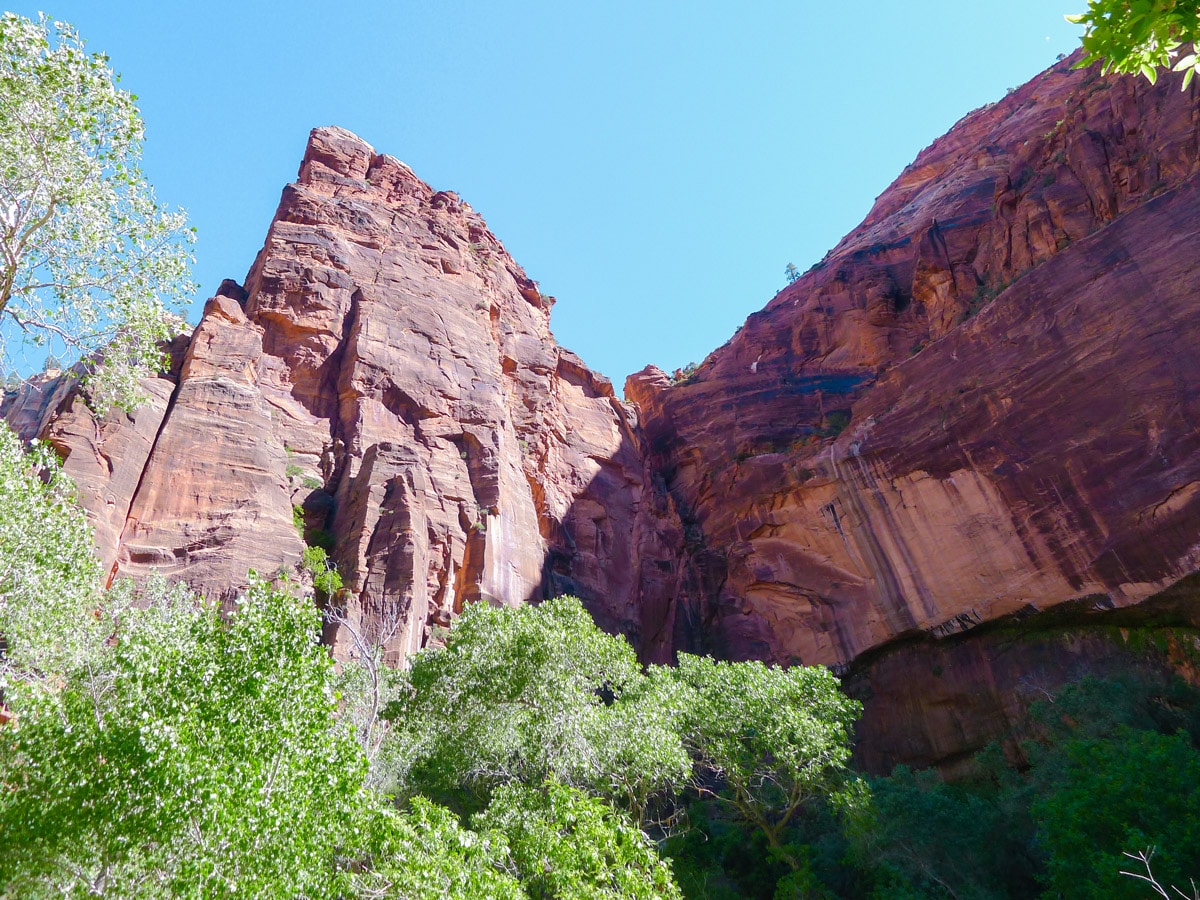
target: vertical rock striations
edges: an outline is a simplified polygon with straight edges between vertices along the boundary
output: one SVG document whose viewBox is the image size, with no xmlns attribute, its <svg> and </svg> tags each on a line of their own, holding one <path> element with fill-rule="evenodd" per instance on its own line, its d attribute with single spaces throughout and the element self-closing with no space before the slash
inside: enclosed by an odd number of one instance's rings
<svg viewBox="0 0 1200 900">
<path fill-rule="evenodd" d="M 1043 607 L 1094 594 L 1115 607 L 1137 602 L 1194 570 L 1200 562 L 1200 404 L 1200 328 L 1196 299 L 1200 294 L 1200 108 L 1195 87 L 1182 93 L 1174 77 L 1153 88 L 1139 80 L 1071 69 L 1069 58 L 997 103 L 970 114 L 930 147 L 880 196 L 866 220 L 796 283 L 785 289 L 681 385 L 672 387 L 653 369 L 631 377 L 626 393 L 640 405 L 653 462 L 696 537 L 690 555 L 712 573 L 707 590 L 680 597 L 715 647 L 728 656 L 843 665 L 902 635 L 953 633 L 1030 606 Z"/>
<path fill-rule="evenodd" d="M 211 596 L 229 599 L 245 582 L 248 568 L 268 575 L 298 565 L 306 541 L 330 545 L 347 588 L 332 604 L 330 637 L 339 653 L 352 653 L 354 640 L 383 643 L 393 663 L 420 647 L 468 601 L 517 603 L 566 588 L 605 602 L 603 614 L 611 626 L 640 631 L 638 598 L 644 593 L 633 535 L 645 530 L 642 495 L 643 467 L 633 415 L 604 380 L 555 343 L 549 329 L 550 297 L 543 296 L 468 205 L 450 192 L 435 192 L 399 162 L 339 128 L 314 130 L 296 183 L 289 185 L 244 287 L 227 281 L 207 305 L 174 373 L 146 384 L 150 401 L 132 416 L 93 417 L 77 393 L 58 384 L 9 402 L 9 418 L 27 434 L 42 433 L 60 449 L 97 527 L 101 552 L 116 574 L 144 577 L 153 571 L 186 581 Z"/>
<path fill-rule="evenodd" d="M 1036 642 L 1037 610 L 1062 605 L 1087 628 L 1095 610 L 1142 605 L 1150 623 L 1156 614 L 1144 601 L 1200 567 L 1200 92 L 1171 76 L 1152 88 L 1139 77 L 1100 77 L 1096 68 L 1074 71 L 1068 58 L 1000 101 L 970 114 L 927 149 L 880 197 L 865 221 L 676 387 L 654 368 L 631 377 L 625 391 L 640 407 L 650 464 L 679 510 L 689 540 L 676 570 L 704 572 L 706 578 L 681 579 L 675 621 L 696 624 L 675 634 L 677 649 L 711 648 L 721 655 L 847 667 L 867 705 L 862 729 L 871 766 L 952 761 L 1003 735 L 1021 708 L 1020 684 L 1037 683 L 1042 691 L 1085 670 L 1091 650 L 1112 643 L 1072 636 L 1066 643 Z M 1200 626 L 1195 591 L 1168 618 Z M 978 624 L 1018 619 L 1022 625 L 976 636 Z M 1057 652 L 1072 665 L 1041 665 Z"/>
<path fill-rule="evenodd" d="M 1145 601 L 1200 567 L 1200 89 L 1071 69 L 1070 58 L 962 121 L 923 152 L 880 197 L 865 221 L 678 385 L 652 366 L 630 378 L 623 404 L 606 381 L 553 341 L 545 298 L 466 203 L 422 183 L 406 166 L 336 127 L 313 131 L 296 183 L 289 185 L 244 287 L 226 281 L 135 415 L 93 418 L 71 382 L 42 378 L 7 396 L 0 412 L 23 432 L 51 439 L 81 486 L 106 564 L 121 575 L 165 574 L 227 599 L 253 568 L 267 574 L 296 567 L 306 542 L 330 547 L 347 586 L 329 605 L 329 640 L 345 655 L 360 641 L 383 643 L 393 663 L 433 639 L 466 602 L 516 603 L 566 591 L 582 595 L 604 627 L 629 634 L 646 660 L 667 661 L 679 650 L 846 668 L 867 702 L 864 757 L 872 766 L 960 759 L 1014 721 L 1029 666 L 1041 691 L 1115 645 L 1071 629 L 1100 609 L 1163 610 Z M 1038 616 L 1047 606 L 1080 620 L 1039 643 L 1021 643 Z M 1191 587 L 1171 600 L 1170 620 L 1200 625 Z"/>
</svg>

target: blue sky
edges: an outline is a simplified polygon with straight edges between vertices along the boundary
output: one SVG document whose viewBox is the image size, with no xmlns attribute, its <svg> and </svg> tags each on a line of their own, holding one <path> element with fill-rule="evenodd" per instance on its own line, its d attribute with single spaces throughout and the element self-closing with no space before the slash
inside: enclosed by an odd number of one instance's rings
<svg viewBox="0 0 1200 900">
<path fill-rule="evenodd" d="M 243 278 L 261 244 L 284 183 L 293 179 L 311 127 L 338 124 L 404 161 L 435 188 L 459 191 L 545 291 L 558 297 L 551 324 L 559 341 L 616 382 L 649 362 L 670 369 L 704 358 L 782 287 L 788 261 L 806 270 L 863 217 L 875 198 L 916 154 L 971 109 L 998 98 L 1077 46 L 1079 29 L 1062 18 L 1085 7 L 1084 0 L 979 0 L 836 3 L 784 2 L 475 2 L 471 0 L 294 0 L 288 3 L 158 0 L 67 0 L 9 7 L 28 16 L 41 9 L 76 26 L 92 50 L 107 52 L 125 87 L 138 95 L 147 128 L 144 167 L 161 200 L 186 209 L 199 231 L 195 276 L 201 287 L 191 318 L 224 277 Z"/>
</svg>

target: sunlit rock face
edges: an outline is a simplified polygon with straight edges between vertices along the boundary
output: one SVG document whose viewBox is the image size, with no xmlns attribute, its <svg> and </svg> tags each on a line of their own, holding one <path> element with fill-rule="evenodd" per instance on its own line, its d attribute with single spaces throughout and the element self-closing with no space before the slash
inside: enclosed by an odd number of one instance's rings
<svg viewBox="0 0 1200 900">
<path fill-rule="evenodd" d="M 227 281 L 209 302 L 191 339 L 176 349 L 175 370 L 145 384 L 148 402 L 132 414 L 94 419 L 76 392 L 53 383 L 9 401 L 9 417 L 27 435 L 40 432 L 59 448 L 97 528 L 101 554 L 114 575 L 164 575 L 226 600 L 245 584 L 249 568 L 270 576 L 297 566 L 306 542 L 330 543 L 347 589 L 331 611 L 330 638 L 339 653 L 352 653 L 355 639 L 384 644 L 393 663 L 419 648 L 468 601 L 518 603 L 562 589 L 604 599 L 607 624 L 638 634 L 638 600 L 645 593 L 634 554 L 665 553 L 643 514 L 643 468 L 633 412 L 573 354 L 557 346 L 548 328 L 552 298 L 543 296 L 468 205 L 421 182 L 405 165 L 339 128 L 314 130 L 295 183 L 288 186 L 244 287 Z"/>
<path fill-rule="evenodd" d="M 706 576 L 682 580 L 675 613 L 677 649 L 708 648 L 723 656 L 834 665 L 849 670 L 867 705 L 862 731 L 872 767 L 956 760 L 1007 732 L 1022 702 L 1015 685 L 1037 683 L 1043 691 L 1086 670 L 1086 664 L 1036 668 L 1048 653 L 1007 651 L 1023 630 L 968 642 L 953 652 L 962 678 L 929 675 L 938 639 L 959 639 L 978 625 L 1084 598 L 1087 610 L 1134 606 L 1200 567 L 1200 105 L 1195 85 L 1182 93 L 1174 76 L 1152 87 L 1139 77 L 1100 77 L 1096 69 L 1072 70 L 1069 58 L 995 104 L 969 114 L 929 148 L 881 195 L 865 221 L 677 386 L 652 367 L 630 378 L 625 393 L 639 405 L 651 470 L 662 479 L 690 538 L 679 566 Z M 1174 610 L 1175 621 L 1200 625 L 1195 598 Z"/>
<path fill-rule="evenodd" d="M 330 607 L 328 638 L 340 655 L 353 653 L 356 640 L 383 643 L 393 663 L 433 640 L 468 601 L 514 604 L 560 593 L 579 593 L 604 627 L 629 634 L 645 661 L 669 661 L 680 651 L 838 667 L 867 701 L 861 758 L 878 770 L 898 761 L 947 764 L 1005 733 L 1031 695 L 1120 657 L 1112 641 L 1087 637 L 1105 616 L 1160 608 L 1143 602 L 1200 567 L 1200 88 L 1073 70 L 1068 58 L 995 104 L 973 112 L 922 153 L 880 197 L 862 225 L 758 313 L 689 378 L 673 380 L 652 366 L 627 381 L 625 402 L 549 333 L 550 298 L 543 296 L 464 201 L 423 184 L 406 166 L 339 128 L 316 129 L 244 285 L 224 283 L 192 336 L 174 344 L 172 370 L 146 384 L 149 401 L 134 413 L 94 419 L 71 384 L 47 378 L 7 396 L 0 411 L 26 435 L 43 434 L 67 457 L 111 573 L 143 577 L 156 570 L 226 600 L 244 584 L 249 567 L 268 575 L 295 569 L 306 543 L 328 543 L 347 587 Z M 1073 610 L 1072 629 L 1047 639 L 1036 610 Z M 1200 627 L 1196 598 L 1187 593 L 1171 605 L 1172 623 Z"/>
</svg>

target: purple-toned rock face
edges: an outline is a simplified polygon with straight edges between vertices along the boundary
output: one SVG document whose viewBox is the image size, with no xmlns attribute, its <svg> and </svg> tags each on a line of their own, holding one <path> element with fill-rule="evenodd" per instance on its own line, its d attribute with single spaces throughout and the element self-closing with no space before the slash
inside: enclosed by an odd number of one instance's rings
<svg viewBox="0 0 1200 900">
<path fill-rule="evenodd" d="M 1072 70 L 1068 59 L 995 104 L 972 113 L 926 150 L 878 199 L 866 221 L 708 358 L 688 383 L 672 387 L 653 370 L 631 377 L 626 393 L 639 404 L 653 463 L 696 537 L 690 554 L 718 573 L 706 591 L 678 595 L 713 646 L 728 656 L 843 665 L 907 633 L 949 634 L 1021 609 L 1097 594 L 1118 607 L 1137 602 L 1196 569 L 1200 558 L 1200 190 L 1200 103 L 1172 77 L 1152 88 L 1141 78 L 1100 78 L 1096 69 Z"/>
<path fill-rule="evenodd" d="M 329 540 L 345 584 L 328 637 L 340 655 L 359 637 L 384 644 L 393 663 L 434 639 L 465 602 L 517 603 L 563 592 L 580 594 L 604 627 L 628 633 L 646 661 L 669 661 L 677 651 L 845 667 L 870 699 L 862 726 L 870 766 L 959 759 L 1012 724 L 1029 666 L 1043 687 L 1079 673 L 1104 641 L 1027 645 L 1023 651 L 970 630 L 982 623 L 1087 597 L 1091 607 L 1133 607 L 1200 567 L 1200 89 L 1072 70 L 1069 58 L 997 103 L 972 113 L 926 150 L 881 197 L 865 221 L 678 385 L 652 367 L 628 379 L 628 404 L 549 334 L 550 298 L 543 296 L 470 207 L 340 128 L 314 130 L 296 183 L 289 185 L 244 287 L 227 281 L 136 414 L 95 420 L 68 384 L 43 380 L 7 397 L 1 411 L 27 435 L 39 432 L 60 448 L 96 525 L 101 554 L 115 573 L 142 576 L 156 570 L 224 599 L 244 584 L 249 567 L 265 574 L 296 567 L 306 541 Z M 1195 601 L 1177 601 L 1174 614 L 1196 623 Z M 933 656 L 961 678 L 930 675 Z"/>
</svg>

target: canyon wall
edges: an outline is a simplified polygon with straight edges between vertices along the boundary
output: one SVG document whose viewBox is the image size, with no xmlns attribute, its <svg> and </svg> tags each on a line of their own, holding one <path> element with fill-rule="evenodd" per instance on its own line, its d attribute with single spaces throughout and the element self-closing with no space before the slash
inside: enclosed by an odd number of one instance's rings
<svg viewBox="0 0 1200 900">
<path fill-rule="evenodd" d="M 289 185 L 245 284 L 224 283 L 194 332 L 172 344 L 172 370 L 145 383 L 148 401 L 134 413 L 94 417 L 71 380 L 35 379 L 4 401 L 3 414 L 25 435 L 41 434 L 61 451 L 95 525 L 100 551 L 113 576 L 163 573 L 227 600 L 252 568 L 265 575 L 295 570 L 307 543 L 329 546 L 347 587 L 327 605 L 328 640 L 345 656 L 361 642 L 384 644 L 392 663 L 434 641 L 465 602 L 520 603 L 560 593 L 579 593 L 605 628 L 629 634 L 646 661 L 669 661 L 680 651 L 835 667 L 868 703 L 862 726 L 867 765 L 880 770 L 897 761 L 947 764 L 1003 734 L 1019 715 L 1021 684 L 1045 691 L 1121 650 L 1085 634 L 1114 610 L 1161 614 L 1161 592 L 1200 568 L 1200 88 L 1072 69 L 1072 57 L 962 121 L 930 147 L 881 195 L 865 221 L 683 379 L 650 367 L 627 380 L 625 402 L 549 333 L 551 304 L 464 201 L 423 184 L 406 166 L 339 128 L 313 131 L 296 183 Z M 1039 623 L 1048 609 L 1070 610 L 1075 624 L 1048 643 Z M 1200 627 L 1194 596 L 1171 602 L 1171 624 Z"/>
<path fill-rule="evenodd" d="M 1068 59 L 992 106 L 973 112 L 929 148 L 880 196 L 867 219 L 820 262 L 776 297 L 681 385 L 650 368 L 630 378 L 626 392 L 639 403 L 652 461 L 697 537 L 696 549 L 719 574 L 713 591 L 678 599 L 693 608 L 710 643 L 724 655 L 842 666 L 903 634 L 949 634 L 1025 609 L 1093 595 L 1116 607 L 1138 602 L 1195 570 L 1200 559 L 1200 319 L 1196 316 L 1200 276 L 1200 111 L 1195 90 L 1071 69 Z"/>
<path fill-rule="evenodd" d="M 708 572 L 703 589 L 677 592 L 675 646 L 731 657 L 833 665 L 868 703 L 861 729 L 870 765 L 947 763 L 1006 733 L 1030 698 L 1081 672 L 1103 642 L 1091 641 L 1092 656 L 1055 645 L 1078 664 L 1027 668 L 1049 658 L 1035 612 L 1067 603 L 1085 630 L 1100 625 L 1087 612 L 1136 606 L 1199 568 L 1200 544 L 1200 110 L 1196 86 L 1182 92 L 1175 76 L 1152 87 L 1139 77 L 1103 77 L 1066 59 L 1000 101 L 970 114 L 923 152 L 879 198 L 867 218 L 819 263 L 783 291 L 680 384 L 651 367 L 630 378 L 625 391 L 640 407 L 651 470 L 660 475 L 691 537 L 678 569 Z M 1172 608 L 1171 622 L 1200 625 L 1200 604 L 1191 596 Z M 986 623 L 1019 621 L 1001 642 L 972 630 Z M 948 653 L 957 675 L 933 677 L 930 663 Z M 1018 653 L 1022 634 L 1043 650 Z M 1017 696 L 1031 678 L 1040 689 Z"/>
<path fill-rule="evenodd" d="M 172 370 L 143 384 L 148 401 L 131 414 L 93 415 L 72 378 L 34 379 L 7 401 L 7 418 L 24 436 L 42 435 L 59 450 L 95 526 L 100 553 L 113 576 L 166 575 L 220 600 L 232 599 L 253 569 L 261 575 L 295 572 L 307 544 L 328 546 L 347 588 L 327 608 L 330 640 L 339 654 L 354 654 L 357 642 L 383 644 L 393 664 L 437 636 L 466 602 L 518 603 L 567 590 L 606 599 L 607 626 L 637 631 L 632 617 L 647 589 L 638 572 L 671 552 L 655 530 L 662 516 L 643 513 L 644 470 L 633 409 L 614 397 L 611 384 L 554 342 L 548 326 L 553 298 L 543 296 L 472 209 L 452 193 L 435 192 L 398 161 L 339 128 L 313 131 L 296 182 L 288 186 L 244 286 L 228 280 L 206 305 L 197 329 L 174 344 Z"/>
</svg>

